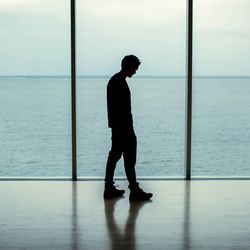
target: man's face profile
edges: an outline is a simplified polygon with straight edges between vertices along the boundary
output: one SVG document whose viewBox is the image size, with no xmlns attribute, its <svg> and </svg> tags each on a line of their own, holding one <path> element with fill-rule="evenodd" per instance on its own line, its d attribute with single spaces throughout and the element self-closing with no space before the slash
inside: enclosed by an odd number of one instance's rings
<svg viewBox="0 0 250 250">
<path fill-rule="evenodd" d="M 131 78 L 135 73 L 136 75 L 136 71 L 137 71 L 139 67 L 140 66 L 131 64 L 128 68 L 127 70 L 128 74 L 128 78 L 129 76 Z"/>
</svg>

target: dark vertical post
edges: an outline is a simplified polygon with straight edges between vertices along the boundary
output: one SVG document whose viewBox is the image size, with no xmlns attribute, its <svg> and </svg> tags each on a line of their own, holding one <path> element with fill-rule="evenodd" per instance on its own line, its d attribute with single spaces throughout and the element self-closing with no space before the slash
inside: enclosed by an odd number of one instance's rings
<svg viewBox="0 0 250 250">
<path fill-rule="evenodd" d="M 71 101 L 72 115 L 71 113 L 72 119 L 72 178 L 73 180 L 77 180 L 77 157 L 76 136 L 76 39 L 75 10 L 75 0 L 71 0 Z"/>
<path fill-rule="evenodd" d="M 187 80 L 186 87 L 186 132 L 185 159 L 186 175 L 186 179 L 190 181 L 191 175 L 191 153 L 192 131 L 192 61 L 193 39 L 193 0 L 187 0 L 187 75 L 186 82 Z"/>
</svg>

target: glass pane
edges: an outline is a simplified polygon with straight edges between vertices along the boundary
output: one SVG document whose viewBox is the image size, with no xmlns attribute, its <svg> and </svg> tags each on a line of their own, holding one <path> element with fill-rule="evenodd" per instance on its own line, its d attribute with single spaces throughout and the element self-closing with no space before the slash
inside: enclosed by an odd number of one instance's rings
<svg viewBox="0 0 250 250">
<path fill-rule="evenodd" d="M 194 80 L 194 112 L 193 135 L 193 163 L 192 174 L 196 176 L 250 176 L 250 126 L 250 107 L 249 103 L 250 97 L 250 69 L 249 65 L 250 49 L 250 27 L 248 24 L 250 20 L 249 12 L 250 8 L 250 2 L 246 0 L 216 1 L 214 0 L 210 1 L 201 0 L 195 1 L 194 12 L 194 73 L 196 77 Z"/>
<path fill-rule="evenodd" d="M 70 108 L 70 81 L 69 77 L 70 71 L 70 50 L 69 1 L 63 0 L 48 1 L 0 0 L 1 41 L 0 52 L 2 59 L 0 63 L 0 97 L 1 101 L 0 110 L 1 117 L 0 128 L 1 137 L 0 150 L 0 177 L 32 177 L 38 177 L 71 176 L 71 149 Z"/>
<path fill-rule="evenodd" d="M 142 63 L 136 75 L 127 81 L 131 92 L 133 117 L 135 130 L 137 137 L 137 163 L 136 170 L 138 176 L 184 176 L 184 148 L 185 114 L 185 81 L 184 76 L 185 72 L 186 26 L 186 1 L 148 1 L 90 0 L 79 0 L 77 5 L 78 55 L 77 111 L 78 117 L 78 172 L 80 176 L 104 176 L 107 157 L 111 146 L 110 133 L 108 126 L 106 104 L 106 88 L 109 78 L 120 70 L 121 59 L 126 55 L 133 54 L 139 57 Z M 116 176 L 124 176 L 123 160 L 121 158 L 116 169 Z"/>
</svg>

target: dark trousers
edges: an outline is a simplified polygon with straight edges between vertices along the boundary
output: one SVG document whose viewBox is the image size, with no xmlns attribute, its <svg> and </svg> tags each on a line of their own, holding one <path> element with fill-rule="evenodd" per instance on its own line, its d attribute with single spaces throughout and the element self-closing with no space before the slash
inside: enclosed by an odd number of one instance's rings
<svg viewBox="0 0 250 250">
<path fill-rule="evenodd" d="M 123 154 L 125 171 L 129 183 L 129 187 L 132 188 L 138 185 L 136 181 L 136 176 L 135 169 L 136 159 L 137 139 L 133 129 L 112 129 L 112 146 L 107 160 L 105 180 L 105 184 L 108 185 L 113 185 L 113 181 L 114 173 L 116 166 L 117 163 L 120 159 Z"/>
</svg>

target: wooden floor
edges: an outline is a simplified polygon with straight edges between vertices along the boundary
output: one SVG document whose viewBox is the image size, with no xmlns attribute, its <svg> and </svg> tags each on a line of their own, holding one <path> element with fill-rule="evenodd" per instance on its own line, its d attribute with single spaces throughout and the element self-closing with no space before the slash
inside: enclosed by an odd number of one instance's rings
<svg viewBox="0 0 250 250">
<path fill-rule="evenodd" d="M 145 191 L 154 192 L 152 202 L 136 203 L 130 204 L 128 197 L 129 193 L 126 181 L 118 181 L 119 186 L 127 191 L 123 199 L 104 201 L 102 197 L 103 185 L 101 181 L 0 181 L 0 249 L 45 249 L 104 250 L 125 250 L 210 249 L 250 249 L 250 181 L 214 180 L 200 181 L 142 181 L 141 185 Z"/>
</svg>

